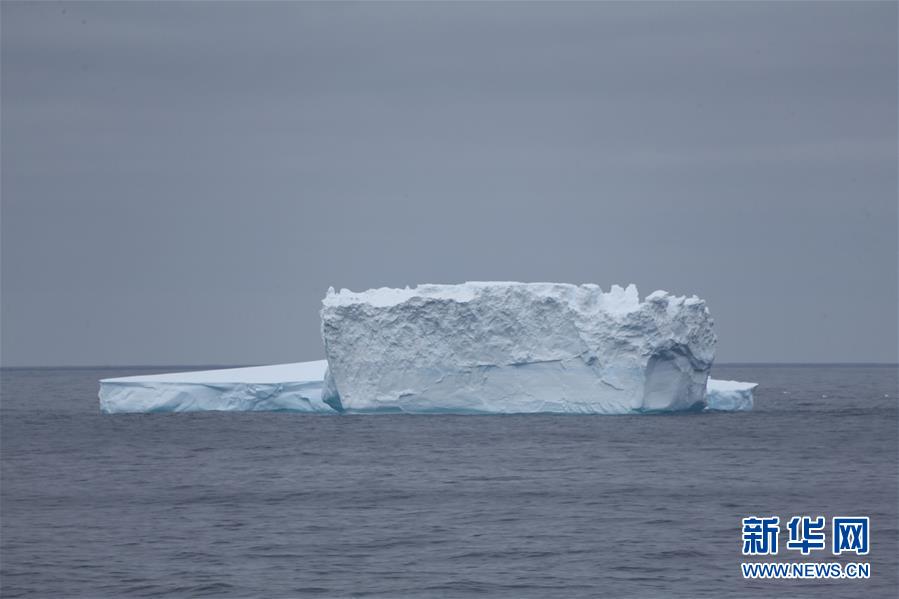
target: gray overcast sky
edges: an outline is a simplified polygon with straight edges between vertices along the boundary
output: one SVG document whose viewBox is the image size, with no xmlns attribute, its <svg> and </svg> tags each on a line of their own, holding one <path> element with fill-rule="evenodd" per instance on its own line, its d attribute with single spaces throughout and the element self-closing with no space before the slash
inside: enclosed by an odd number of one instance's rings
<svg viewBox="0 0 899 599">
<path fill-rule="evenodd" d="M 658 288 L 705 297 L 717 322 L 720 361 L 897 361 L 897 3 L 892 3 L 283 3 L 2 3 L 2 361 L 4 365 L 162 364 L 260 364 L 321 358 L 318 309 L 327 286 L 353 288 L 477 280 L 637 283 L 643 296 Z"/>
</svg>

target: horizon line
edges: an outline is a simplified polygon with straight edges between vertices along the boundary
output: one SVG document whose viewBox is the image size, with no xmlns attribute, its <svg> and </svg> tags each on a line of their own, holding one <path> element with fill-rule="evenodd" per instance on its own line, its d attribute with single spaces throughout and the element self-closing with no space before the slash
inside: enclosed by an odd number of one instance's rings
<svg viewBox="0 0 899 599">
<path fill-rule="evenodd" d="M 139 364 L 105 365 L 20 365 L 11 366 L 0 365 L 0 370 L 26 370 L 57 369 L 61 370 L 118 369 L 138 368 L 145 369 L 220 369 L 239 368 L 297 363 L 299 362 L 279 362 L 275 364 L 204 364 L 200 363 L 188 364 Z M 899 367 L 899 362 L 878 362 L 870 361 L 848 362 L 792 362 L 788 361 L 776 362 L 731 361 L 714 363 L 713 366 L 738 367 L 780 367 L 784 366 L 807 367 L 835 366 L 852 367 Z"/>
</svg>

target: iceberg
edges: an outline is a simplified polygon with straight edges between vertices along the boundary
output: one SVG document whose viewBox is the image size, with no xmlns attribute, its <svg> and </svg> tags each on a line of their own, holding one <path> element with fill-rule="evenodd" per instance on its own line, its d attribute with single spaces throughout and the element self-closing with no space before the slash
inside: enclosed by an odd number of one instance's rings
<svg viewBox="0 0 899 599">
<path fill-rule="evenodd" d="M 411 289 L 377 289 L 359 293 L 329 289 L 322 306 L 322 334 L 328 360 L 264 366 L 110 378 L 100 380 L 100 409 L 107 413 L 219 411 L 288 411 L 304 413 L 560 413 L 615 414 L 681 411 L 751 411 L 756 384 L 709 379 L 716 339 L 708 309 L 702 299 L 655 292 L 640 301 L 636 286 L 616 287 L 605 293 L 596 285 L 485 282 L 456 285 L 424 285 Z"/>
<path fill-rule="evenodd" d="M 640 301 L 635 285 L 603 292 L 599 286 L 544 283 L 474 282 L 457 285 L 425 285 L 402 289 L 383 288 L 360 292 L 328 290 L 321 309 L 322 331 L 328 364 L 321 399 L 336 410 L 350 412 L 462 413 L 529 413 L 538 412 L 615 414 L 699 410 L 706 406 L 706 387 L 716 342 L 712 320 L 704 300 L 656 291 Z"/>
<path fill-rule="evenodd" d="M 706 391 L 706 409 L 712 411 L 748 411 L 753 409 L 753 391 L 759 384 L 754 383 L 725 380 L 717 380 L 709 379 Z"/>
<path fill-rule="evenodd" d="M 252 367 L 101 379 L 99 395 L 101 411 L 108 413 L 179 412 L 204 411 L 287 411 L 317 413 L 334 413 L 333 409 L 321 399 L 323 379 L 327 364 L 325 360 L 308 362 Z"/>
</svg>

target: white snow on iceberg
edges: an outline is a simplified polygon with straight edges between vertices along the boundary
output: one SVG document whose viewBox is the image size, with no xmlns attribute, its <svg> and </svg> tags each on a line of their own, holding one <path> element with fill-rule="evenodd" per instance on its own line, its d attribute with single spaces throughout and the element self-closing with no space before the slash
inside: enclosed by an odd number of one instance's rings
<svg viewBox="0 0 899 599">
<path fill-rule="evenodd" d="M 333 409 L 321 400 L 323 377 L 328 364 L 325 360 L 266 366 L 101 379 L 99 396 L 101 411 L 108 413 L 145 412 L 234 411 L 284 411 L 333 413 Z"/>
<path fill-rule="evenodd" d="M 353 412 L 470 413 L 524 413 L 535 412 L 612 414 L 702 409 L 716 341 L 706 303 L 697 297 L 677 297 L 658 290 L 641 302 L 635 286 L 614 287 L 606 294 L 596 285 L 484 282 L 455 285 L 423 285 L 410 289 L 377 289 L 359 293 L 330 290 L 323 301 L 322 330 L 329 367 L 322 399 L 338 410 Z"/>
<path fill-rule="evenodd" d="M 706 391 L 706 409 L 714 411 L 748 411 L 753 409 L 753 391 L 759 384 L 753 383 L 725 380 L 717 380 L 709 379 Z"/>
</svg>

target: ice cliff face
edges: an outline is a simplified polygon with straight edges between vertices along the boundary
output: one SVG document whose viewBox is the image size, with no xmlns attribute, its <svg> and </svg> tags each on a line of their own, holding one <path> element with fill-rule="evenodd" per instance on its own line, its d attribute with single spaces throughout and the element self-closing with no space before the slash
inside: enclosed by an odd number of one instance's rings
<svg viewBox="0 0 899 599">
<path fill-rule="evenodd" d="M 701 409 L 705 403 L 706 382 L 713 360 L 716 340 L 706 303 L 696 297 L 676 297 L 658 290 L 641 302 L 633 285 L 604 293 L 597 285 L 486 282 L 457 285 L 424 285 L 411 289 L 379 289 L 358 293 L 330 289 L 322 304 L 322 331 L 329 366 L 321 399 L 338 410 L 359 411 L 520 413 L 524 412 L 615 413 Z"/>
</svg>

